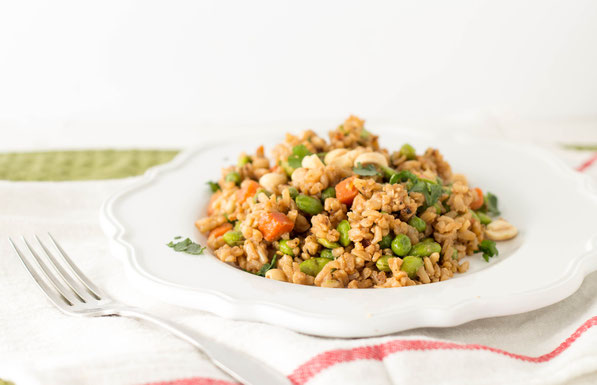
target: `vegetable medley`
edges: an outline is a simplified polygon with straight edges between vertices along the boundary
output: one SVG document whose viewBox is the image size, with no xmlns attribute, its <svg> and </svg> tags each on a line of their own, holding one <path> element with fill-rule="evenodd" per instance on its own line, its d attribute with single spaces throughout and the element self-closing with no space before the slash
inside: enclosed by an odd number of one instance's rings
<svg viewBox="0 0 597 385">
<path fill-rule="evenodd" d="M 285 140 L 272 149 L 271 158 L 266 157 L 263 145 L 251 154 L 240 154 L 236 165 L 224 167 L 220 181 L 208 183 L 213 195 L 207 204 L 207 216 L 196 221 L 196 228 L 208 235 L 207 245 L 219 259 L 247 271 L 273 280 L 324 287 L 377 288 L 408 286 L 443 281 L 468 270 L 467 256 L 480 252 L 486 261 L 498 254 L 495 242 L 514 238 L 518 229 L 499 216 L 498 198 L 491 193 L 469 185 L 464 175 L 453 173 L 450 166 L 437 149 L 429 148 L 418 154 L 413 146 L 404 143 L 397 151 L 391 152 L 379 146 L 377 136 L 365 129 L 363 120 L 353 116 L 329 133 L 329 142 L 308 130 L 298 136 L 287 134 Z M 178 248 L 186 250 L 189 246 L 186 240 Z M 191 245 L 190 252 L 198 250 Z"/>
</svg>

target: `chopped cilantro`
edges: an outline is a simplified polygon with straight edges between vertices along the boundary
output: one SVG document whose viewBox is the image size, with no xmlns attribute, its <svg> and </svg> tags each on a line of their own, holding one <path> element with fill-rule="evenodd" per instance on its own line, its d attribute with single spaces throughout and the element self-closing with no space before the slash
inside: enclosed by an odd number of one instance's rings
<svg viewBox="0 0 597 385">
<path fill-rule="evenodd" d="M 496 256 L 499 254 L 496 245 L 494 241 L 488 239 L 484 239 L 479 245 L 479 251 L 484 253 L 483 254 L 483 258 L 484 258 L 486 262 L 489 262 L 489 258 Z"/>
<path fill-rule="evenodd" d="M 413 182 L 411 183 L 416 183 L 418 180 L 417 176 L 411 172 L 407 170 L 403 170 L 391 176 L 389 183 L 393 184 L 408 181 L 406 180 Z"/>
<path fill-rule="evenodd" d="M 301 167 L 303 158 L 309 155 L 313 154 L 308 150 L 306 146 L 302 144 L 298 144 L 292 148 L 292 154 L 288 158 L 287 162 L 290 167 L 294 169 Z"/>
<path fill-rule="evenodd" d="M 214 193 L 221 189 L 221 188 L 217 182 L 209 181 L 207 183 L 209 186 L 213 194 Z"/>
<path fill-rule="evenodd" d="M 257 274 L 257 275 L 265 277 L 266 272 L 275 267 L 275 264 L 278 256 L 276 253 L 272 259 L 271 263 L 267 264 L 267 263 L 263 265 Z"/>
<path fill-rule="evenodd" d="M 370 164 L 364 166 L 360 163 L 357 163 L 357 167 L 355 167 L 351 170 L 355 173 L 362 176 L 370 176 L 381 175 L 375 167 L 374 165 Z"/>
<path fill-rule="evenodd" d="M 419 180 L 410 188 L 409 192 L 418 192 L 422 194 L 425 198 L 426 204 L 428 207 L 433 205 L 437 202 L 443 191 L 442 186 L 438 185 L 438 184 L 423 180 Z"/>
<path fill-rule="evenodd" d="M 194 255 L 198 255 L 202 254 L 205 249 L 206 248 L 192 241 L 188 238 L 184 239 L 184 240 L 177 242 L 172 241 L 167 244 L 167 246 L 172 248 L 178 252 L 184 252 L 188 254 Z M 182 237 L 178 236 L 174 238 L 176 240 Z"/>
<path fill-rule="evenodd" d="M 498 208 L 498 200 L 497 196 L 496 196 L 490 192 L 488 192 L 485 197 L 484 199 L 484 203 L 483 208 L 485 212 L 491 216 L 496 216 L 500 215 L 500 212 Z"/>
</svg>

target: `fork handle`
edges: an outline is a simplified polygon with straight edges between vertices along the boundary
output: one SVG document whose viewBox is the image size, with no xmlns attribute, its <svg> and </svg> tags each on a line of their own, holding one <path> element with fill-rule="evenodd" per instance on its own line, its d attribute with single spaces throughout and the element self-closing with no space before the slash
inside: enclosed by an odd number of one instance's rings
<svg viewBox="0 0 597 385">
<path fill-rule="evenodd" d="M 129 307 L 121 307 L 114 309 L 113 314 L 148 321 L 167 330 L 176 336 L 190 343 L 204 353 L 215 365 L 235 379 L 246 385 L 291 385 L 289 379 L 262 362 L 244 353 L 207 338 L 182 325 L 176 324 L 172 322 L 155 316 L 138 309 Z"/>
</svg>

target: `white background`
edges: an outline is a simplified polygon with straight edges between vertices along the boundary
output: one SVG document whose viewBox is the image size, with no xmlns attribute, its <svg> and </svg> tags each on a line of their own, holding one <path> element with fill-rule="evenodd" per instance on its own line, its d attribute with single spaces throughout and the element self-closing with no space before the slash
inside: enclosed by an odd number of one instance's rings
<svg viewBox="0 0 597 385">
<path fill-rule="evenodd" d="M 130 146 L 136 143 L 179 145 L 183 133 L 187 142 L 223 134 L 213 127 L 287 127 L 291 122 L 336 124 L 353 112 L 373 122 L 393 122 L 423 126 L 490 126 L 499 131 L 530 131 L 529 139 L 540 140 L 542 130 L 562 141 L 575 126 L 578 140 L 597 136 L 597 1 L 544 1 L 354 1 L 140 1 L 21 0 L 0 2 L 0 147 L 29 148 L 44 146 Z"/>
</svg>

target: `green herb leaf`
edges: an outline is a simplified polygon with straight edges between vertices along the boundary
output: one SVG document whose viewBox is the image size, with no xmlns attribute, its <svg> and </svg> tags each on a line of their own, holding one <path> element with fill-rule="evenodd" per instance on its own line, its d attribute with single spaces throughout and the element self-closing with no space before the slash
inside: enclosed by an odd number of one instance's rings
<svg viewBox="0 0 597 385">
<path fill-rule="evenodd" d="M 300 144 L 293 147 L 292 150 L 293 155 L 297 155 L 297 156 L 302 158 L 308 155 L 312 155 L 312 152 L 308 150 L 306 146 L 302 144 Z"/>
<path fill-rule="evenodd" d="M 271 263 L 263 265 L 257 274 L 257 275 L 265 277 L 266 272 L 275 267 L 275 264 L 278 256 L 276 253 L 272 259 Z"/>
<path fill-rule="evenodd" d="M 443 190 L 442 186 L 439 185 L 433 182 L 422 180 L 418 180 L 412 187 L 408 192 L 418 192 L 422 194 L 425 198 L 426 204 L 428 207 L 434 205 L 442 194 Z"/>
<path fill-rule="evenodd" d="M 357 167 L 355 167 L 351 170 L 355 173 L 362 176 L 370 176 L 381 175 L 381 173 L 376 169 L 374 165 L 370 164 L 364 166 L 360 163 L 357 163 Z"/>
<path fill-rule="evenodd" d="M 478 247 L 480 252 L 483 252 L 483 257 L 487 263 L 488 261 L 489 263 L 489 258 L 496 256 L 499 254 L 496 245 L 494 241 L 488 239 L 484 239 L 479 245 Z"/>
<path fill-rule="evenodd" d="M 175 251 L 188 253 L 186 254 L 198 255 L 202 254 L 205 249 L 206 248 L 192 241 L 188 238 L 184 239 L 184 240 L 177 242 L 172 241 L 167 244 L 167 246 L 173 248 Z M 182 237 L 178 236 L 174 238 L 176 240 Z"/>
<path fill-rule="evenodd" d="M 221 188 L 217 182 L 209 181 L 207 183 L 209 186 L 213 194 L 214 193 L 221 189 Z"/>
<path fill-rule="evenodd" d="M 389 183 L 393 184 L 407 181 L 411 181 L 412 183 L 416 183 L 418 180 L 417 176 L 410 171 L 406 170 L 403 170 L 391 176 Z"/>
<path fill-rule="evenodd" d="M 500 212 L 498 208 L 498 197 L 493 194 L 489 192 L 485 195 L 484 202 L 484 211 L 488 213 L 488 214 L 492 216 L 496 216 L 500 215 Z"/>
<path fill-rule="evenodd" d="M 292 154 L 288 157 L 287 162 L 288 166 L 293 169 L 301 168 L 303 157 L 313 154 L 308 150 L 306 146 L 302 144 L 298 144 L 292 148 Z"/>
</svg>

